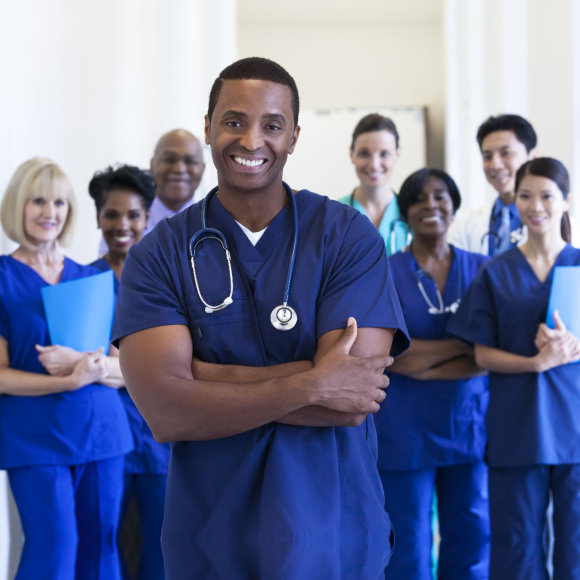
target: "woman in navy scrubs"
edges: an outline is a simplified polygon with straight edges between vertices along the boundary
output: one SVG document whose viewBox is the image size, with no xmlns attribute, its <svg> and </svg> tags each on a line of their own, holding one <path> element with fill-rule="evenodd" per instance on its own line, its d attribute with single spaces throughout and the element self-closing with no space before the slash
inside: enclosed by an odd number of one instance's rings
<svg viewBox="0 0 580 580">
<path fill-rule="evenodd" d="M 142 534 L 142 542 L 137 576 L 137 580 L 160 580 L 164 578 L 163 561 L 160 542 L 167 473 L 170 453 L 169 444 L 161 444 L 155 441 L 149 428 L 125 388 L 121 388 L 119 392 L 128 416 L 135 444 L 135 450 L 125 456 L 125 479 L 121 523 L 124 521 L 132 494 L 136 497 Z M 130 247 L 140 241 L 147 222 L 148 212 L 155 195 L 155 182 L 151 174 L 136 167 L 123 165 L 115 168 L 111 167 L 102 172 L 97 172 L 89 184 L 89 193 L 95 202 L 98 226 L 102 231 L 108 250 L 104 256 L 92 264 L 104 271 L 112 269 L 118 281 Z M 125 566 L 124 575 L 129 578 Z"/>
<path fill-rule="evenodd" d="M 115 542 L 121 499 L 123 455 L 133 448 L 127 418 L 117 392 L 108 386 L 109 364 L 102 352 L 82 353 L 69 373 L 50 375 L 39 359 L 45 354 L 41 346 L 51 344 L 41 296 L 41 288 L 99 273 L 95 268 L 80 265 L 62 255 L 59 247 L 71 234 L 74 215 L 74 198 L 70 182 L 60 167 L 49 159 L 32 158 L 17 168 L 3 197 L 0 216 L 5 233 L 20 245 L 13 253 L 0 258 L 0 470 L 6 468 L 26 539 L 16 578 L 22 580 L 52 579 L 56 580 L 120 578 L 118 555 Z"/>
<path fill-rule="evenodd" d="M 516 175 L 516 204 L 521 218 L 528 231 L 528 241 L 491 260 L 475 279 L 452 323 L 451 330 L 457 336 L 474 344 L 477 365 L 490 371 L 490 402 L 488 416 L 488 450 L 490 507 L 492 540 L 490 574 L 491 580 L 545 580 L 548 576 L 544 543 L 545 518 L 550 493 L 553 499 L 553 521 L 554 535 L 553 570 L 555 579 L 580 578 L 580 418 L 580 366 L 570 363 L 580 359 L 580 343 L 555 315 L 555 329 L 550 329 L 545 323 L 551 286 L 555 266 L 580 266 L 580 250 L 572 247 L 562 235 L 569 203 L 569 176 L 564 166 L 553 158 L 538 158 L 524 164 Z M 570 300 L 577 300 L 577 289 L 570 289 Z"/>
<path fill-rule="evenodd" d="M 413 241 L 406 249 L 389 258 L 392 274 L 412 341 L 410 349 L 398 357 L 392 367 L 391 381 L 386 403 L 375 416 L 379 443 L 379 470 L 385 491 L 386 507 L 392 519 L 396 538 L 395 549 L 386 573 L 388 580 L 431 580 L 431 511 L 433 496 L 436 490 L 441 538 L 437 576 L 442 579 L 487 579 L 489 552 L 489 529 L 487 495 L 487 471 L 483 461 L 485 441 L 484 417 L 488 400 L 487 379 L 476 366 L 471 347 L 449 335 L 447 326 L 472 279 L 487 258 L 452 247 L 446 241 L 447 230 L 460 203 L 459 189 L 449 175 L 437 169 L 422 169 L 409 176 L 402 185 L 398 198 L 401 214 L 413 233 Z"/>
</svg>

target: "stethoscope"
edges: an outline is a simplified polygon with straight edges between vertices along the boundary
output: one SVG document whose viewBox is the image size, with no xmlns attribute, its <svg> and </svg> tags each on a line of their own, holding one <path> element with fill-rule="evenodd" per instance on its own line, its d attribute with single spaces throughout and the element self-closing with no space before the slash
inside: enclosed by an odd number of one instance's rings
<svg viewBox="0 0 580 580">
<path fill-rule="evenodd" d="M 400 218 L 397 218 L 391 222 L 389 229 L 390 254 L 394 254 L 398 251 L 397 242 L 397 227 L 403 228 L 406 236 L 405 246 L 408 246 L 412 242 L 413 235 L 406 221 Z"/>
<path fill-rule="evenodd" d="M 494 239 L 496 247 L 501 241 L 499 236 L 495 230 L 495 223 L 496 217 L 492 214 L 490 221 L 490 229 L 482 235 L 480 242 L 480 246 L 483 251 L 485 244 L 486 237 L 488 239 L 488 243 L 490 237 Z M 510 244 L 517 245 L 525 239 L 524 225 L 520 224 L 516 229 L 511 231 L 509 236 Z"/>
<path fill-rule="evenodd" d="M 418 267 L 415 271 L 415 275 L 418 288 L 422 296 L 428 307 L 428 313 L 432 315 L 439 315 L 449 313 L 455 314 L 461 302 L 462 292 L 461 284 L 462 278 L 461 266 L 459 261 L 457 261 L 457 271 L 458 275 L 457 290 L 457 298 L 452 304 L 445 306 L 443 302 L 442 296 L 433 277 L 427 272 Z M 423 276 L 434 283 L 437 299 L 437 305 L 433 304 L 426 292 L 422 282 Z"/>
<path fill-rule="evenodd" d="M 510 232 L 510 243 L 513 245 L 517 245 L 525 239 L 524 226 L 520 225 L 514 230 Z M 499 236 L 495 231 L 489 230 L 482 235 L 480 242 L 481 248 L 483 248 L 485 243 L 485 239 L 490 237 L 494 238 L 496 245 L 500 242 Z"/>
<path fill-rule="evenodd" d="M 227 241 L 223 233 L 216 229 L 207 227 L 207 210 L 210 200 L 218 191 L 217 186 L 207 194 L 202 203 L 202 220 L 201 229 L 194 233 L 189 242 L 189 254 L 194 281 L 197 293 L 204 306 L 206 314 L 212 314 L 224 309 L 233 303 L 233 294 L 234 286 L 231 260 L 231 255 Z M 229 292 L 222 302 L 213 306 L 204 300 L 199 284 L 195 263 L 195 253 L 198 245 L 204 241 L 215 240 L 220 244 L 225 254 L 228 268 L 229 280 Z M 298 319 L 296 311 L 288 305 L 290 288 L 294 271 L 297 251 L 298 233 L 298 217 L 297 206 L 294 194 L 288 185 L 284 183 L 284 187 L 289 196 L 292 209 L 294 234 L 291 254 L 284 291 L 282 304 L 273 309 L 270 316 L 270 322 L 275 329 L 284 331 L 291 330 L 296 324 Z"/>
<path fill-rule="evenodd" d="M 403 228 L 406 238 L 405 246 L 410 244 L 412 240 L 412 233 L 409 229 L 407 224 L 402 218 L 397 218 L 390 223 L 389 228 L 389 253 L 393 254 L 397 252 L 399 248 L 397 246 L 397 229 Z M 354 190 L 350 197 L 349 205 L 354 208 L 355 198 Z"/>
</svg>

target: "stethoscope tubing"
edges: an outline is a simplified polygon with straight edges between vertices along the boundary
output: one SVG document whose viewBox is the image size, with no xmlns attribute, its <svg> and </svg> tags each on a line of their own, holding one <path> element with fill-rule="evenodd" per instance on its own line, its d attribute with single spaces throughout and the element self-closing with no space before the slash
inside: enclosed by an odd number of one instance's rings
<svg viewBox="0 0 580 580">
<path fill-rule="evenodd" d="M 403 227 L 405 231 L 406 239 L 406 246 L 410 243 L 412 239 L 412 234 L 410 230 L 406 221 L 401 218 L 397 218 L 390 223 L 389 228 L 389 239 L 390 253 L 393 254 L 397 251 L 397 247 L 396 232 L 397 227 Z M 350 196 L 348 205 L 354 208 L 354 204 L 356 199 L 353 191 Z"/>
<path fill-rule="evenodd" d="M 416 267 L 414 273 L 419 291 L 428 308 L 428 313 L 432 315 L 436 315 L 455 312 L 461 303 L 462 293 L 462 273 L 460 261 L 457 259 L 457 297 L 455 301 L 448 306 L 444 305 L 443 299 L 434 279 L 429 273 L 420 268 L 413 257 L 413 261 Z M 432 303 L 427 294 L 422 281 L 423 276 L 434 283 L 438 305 L 436 306 Z"/>
<path fill-rule="evenodd" d="M 207 213 L 210 200 L 217 193 L 218 188 L 214 187 L 203 200 L 201 214 L 201 228 L 192 235 L 189 242 L 189 255 L 196 291 L 208 314 L 222 310 L 233 302 L 234 281 L 231 262 L 232 258 L 226 237 L 222 232 L 216 229 L 207 227 Z M 220 243 L 226 255 L 230 280 L 228 296 L 218 305 L 211 305 L 203 298 L 197 275 L 195 260 L 196 247 L 202 240 L 214 239 Z M 297 255 L 299 231 L 298 222 L 298 212 L 296 200 L 294 194 L 289 186 L 284 182 L 282 183 L 290 199 L 293 223 L 293 242 L 283 294 L 283 303 L 272 311 L 271 319 L 274 327 L 280 330 L 289 330 L 295 326 L 297 319 L 296 312 L 288 304 Z"/>
</svg>

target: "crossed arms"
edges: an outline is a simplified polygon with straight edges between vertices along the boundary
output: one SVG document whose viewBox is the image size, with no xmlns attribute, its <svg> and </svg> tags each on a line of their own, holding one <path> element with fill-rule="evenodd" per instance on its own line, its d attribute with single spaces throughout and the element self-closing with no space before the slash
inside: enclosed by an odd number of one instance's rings
<svg viewBox="0 0 580 580">
<path fill-rule="evenodd" d="M 348 426 L 360 424 L 368 413 L 375 413 L 384 399 L 388 380 L 383 370 L 393 363 L 389 353 L 394 333 L 392 329 L 370 328 L 358 329 L 352 317 L 346 329 L 330 331 L 319 338 L 315 360 L 294 362 L 268 367 L 250 367 L 208 364 L 193 360 L 193 350 L 189 329 L 182 325 L 155 327 L 126 336 L 120 342 L 120 364 L 129 392 L 159 441 L 212 439 L 234 435 L 273 421 L 295 425 L 316 426 Z"/>
</svg>

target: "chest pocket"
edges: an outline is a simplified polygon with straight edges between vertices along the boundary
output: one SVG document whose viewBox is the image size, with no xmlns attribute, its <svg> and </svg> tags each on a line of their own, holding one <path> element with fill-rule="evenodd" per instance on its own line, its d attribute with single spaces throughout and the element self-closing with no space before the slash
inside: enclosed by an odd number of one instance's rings
<svg viewBox="0 0 580 580">
<path fill-rule="evenodd" d="M 263 365 L 263 345 L 253 308 L 253 304 L 239 291 L 234 288 L 232 303 L 221 310 L 211 313 L 205 312 L 205 307 L 195 292 L 189 295 L 186 301 L 195 356 L 207 362 L 223 364 Z M 224 298 L 223 290 L 219 295 L 204 294 L 204 300 L 210 304 L 219 304 Z"/>
</svg>

